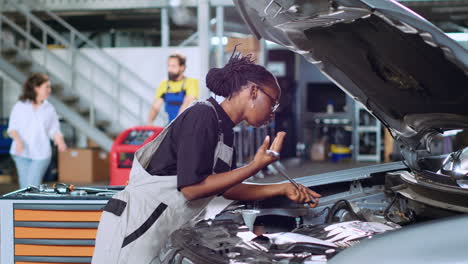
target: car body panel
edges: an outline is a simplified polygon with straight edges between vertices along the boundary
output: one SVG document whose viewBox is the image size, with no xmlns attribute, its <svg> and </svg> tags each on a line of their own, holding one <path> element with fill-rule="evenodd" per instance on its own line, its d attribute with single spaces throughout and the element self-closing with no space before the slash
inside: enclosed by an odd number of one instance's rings
<svg viewBox="0 0 468 264">
<path fill-rule="evenodd" d="M 432 136 L 440 131 L 468 127 L 468 108 L 463 105 L 468 99 L 468 51 L 461 46 L 428 21 L 396 2 L 379 0 L 317 1 L 278 1 L 262 0 L 256 1 L 234 0 L 236 5 L 242 16 L 255 35 L 274 42 L 302 55 L 310 62 L 316 65 L 320 70 L 353 98 L 362 104 L 385 125 L 389 128 L 395 138 L 412 150 L 427 147 L 420 144 L 421 140 Z"/>
</svg>

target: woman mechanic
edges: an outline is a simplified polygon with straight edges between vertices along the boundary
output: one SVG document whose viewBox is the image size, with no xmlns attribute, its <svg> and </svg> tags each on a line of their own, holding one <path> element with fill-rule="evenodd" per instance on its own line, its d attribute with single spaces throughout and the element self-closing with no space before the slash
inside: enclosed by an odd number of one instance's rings
<svg viewBox="0 0 468 264">
<path fill-rule="evenodd" d="M 244 167 L 236 168 L 233 158 L 233 127 L 243 121 L 257 127 L 268 123 L 274 116 L 281 93 L 279 86 L 274 76 L 262 66 L 254 64 L 250 56 L 232 55 L 225 67 L 211 69 L 205 78 L 207 86 L 214 94 L 227 98 L 219 105 L 213 98 L 203 102 L 197 102 L 182 113 L 172 122 L 152 141 L 136 152 L 128 186 L 112 198 L 105 207 L 98 230 L 95 250 L 92 263 L 150 263 L 157 255 L 171 233 L 197 216 L 215 195 L 222 194 L 225 198 L 235 200 L 257 200 L 282 195 L 297 203 L 311 203 L 311 196 L 317 200 L 320 195 L 301 185 L 299 190 L 289 183 L 265 185 L 254 185 L 241 183 L 278 159 L 278 157 L 269 153 L 281 152 L 285 132 L 279 132 L 271 144 L 268 135 L 251 162 Z"/>
</svg>

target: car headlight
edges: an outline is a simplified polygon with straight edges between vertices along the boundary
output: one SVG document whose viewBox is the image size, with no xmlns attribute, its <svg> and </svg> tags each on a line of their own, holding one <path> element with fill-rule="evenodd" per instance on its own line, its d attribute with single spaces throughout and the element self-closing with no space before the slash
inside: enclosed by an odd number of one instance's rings
<svg viewBox="0 0 468 264">
<path fill-rule="evenodd" d="M 446 175 L 456 180 L 459 186 L 464 188 L 468 188 L 468 147 L 461 150 L 455 152 L 448 155 L 438 173 Z"/>
</svg>

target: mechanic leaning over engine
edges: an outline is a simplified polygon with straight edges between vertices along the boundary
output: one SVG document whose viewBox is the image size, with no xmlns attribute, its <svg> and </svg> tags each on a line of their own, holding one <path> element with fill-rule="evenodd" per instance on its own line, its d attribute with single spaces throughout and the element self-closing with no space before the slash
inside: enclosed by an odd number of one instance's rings
<svg viewBox="0 0 468 264">
<path fill-rule="evenodd" d="M 317 200 L 320 195 L 301 185 L 299 189 L 288 183 L 265 185 L 254 185 L 241 183 L 246 179 L 254 175 L 268 165 L 278 160 L 278 155 L 269 155 L 281 151 L 285 132 L 279 132 L 271 144 L 268 135 L 250 163 L 240 168 L 235 167 L 233 144 L 234 135 L 233 127 L 243 121 L 255 127 L 261 126 L 272 120 L 280 98 L 281 91 L 276 79 L 271 73 L 262 66 L 255 64 L 250 55 L 242 56 L 234 52 L 228 63 L 222 68 L 212 68 L 206 76 L 207 87 L 215 94 L 226 98 L 220 105 L 212 98 L 194 103 L 169 124 L 159 136 L 136 152 L 128 186 L 108 201 L 100 221 L 92 263 L 150 263 L 157 255 L 171 233 L 198 216 L 215 195 L 223 195 L 226 199 L 239 200 L 259 200 L 282 195 L 297 203 L 311 203 L 311 196 Z"/>
</svg>

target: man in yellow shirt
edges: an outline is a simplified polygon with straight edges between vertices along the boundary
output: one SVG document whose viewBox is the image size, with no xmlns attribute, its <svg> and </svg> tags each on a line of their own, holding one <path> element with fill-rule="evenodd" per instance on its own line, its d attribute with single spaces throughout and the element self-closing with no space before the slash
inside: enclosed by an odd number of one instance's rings
<svg viewBox="0 0 468 264">
<path fill-rule="evenodd" d="M 184 55 L 176 53 L 169 56 L 168 61 L 168 79 L 161 82 L 156 92 L 156 96 L 151 109 L 148 120 L 147 125 L 151 126 L 154 120 L 158 114 L 163 103 L 165 103 L 165 109 L 168 114 L 170 122 L 192 102 L 198 98 L 199 94 L 199 83 L 197 79 L 185 77 L 184 72 L 186 68 L 186 59 Z"/>
</svg>

